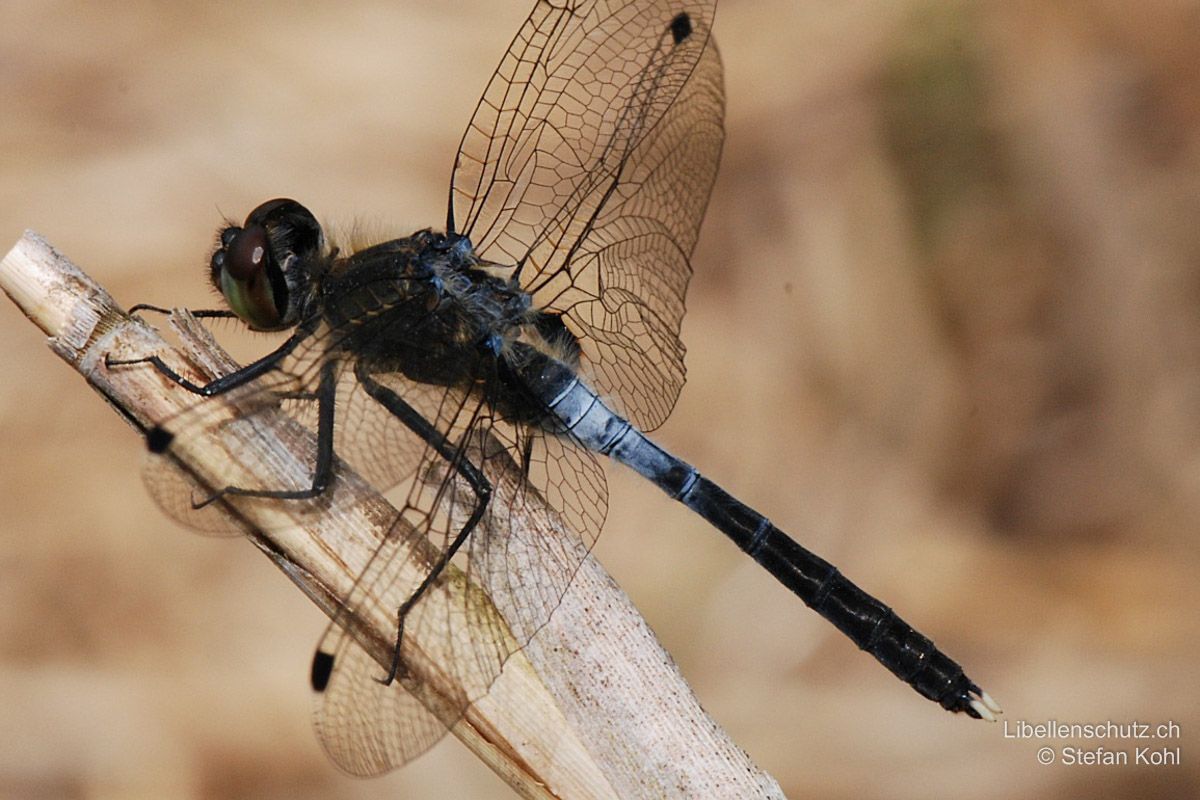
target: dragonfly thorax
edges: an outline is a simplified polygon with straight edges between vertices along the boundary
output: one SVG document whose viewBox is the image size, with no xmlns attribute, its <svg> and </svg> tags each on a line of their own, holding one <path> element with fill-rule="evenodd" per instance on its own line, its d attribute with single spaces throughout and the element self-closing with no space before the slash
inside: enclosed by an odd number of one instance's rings
<svg viewBox="0 0 1200 800">
<path fill-rule="evenodd" d="M 529 296 L 501 270 L 479 260 L 466 237 L 425 230 L 405 238 L 384 242 L 332 261 L 319 276 L 310 269 L 311 281 L 319 286 L 311 295 L 309 312 L 335 334 L 325 338 L 348 358 L 364 361 L 372 371 L 397 371 L 425 384 L 454 385 L 475 383 L 494 373 L 496 360 L 534 319 Z"/>
</svg>

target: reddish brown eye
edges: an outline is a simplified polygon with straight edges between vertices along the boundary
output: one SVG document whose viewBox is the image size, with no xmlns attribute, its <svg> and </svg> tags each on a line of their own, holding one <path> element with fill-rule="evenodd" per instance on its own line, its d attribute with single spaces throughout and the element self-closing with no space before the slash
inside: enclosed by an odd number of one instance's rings
<svg viewBox="0 0 1200 800">
<path fill-rule="evenodd" d="M 231 278 L 238 281 L 250 281 L 256 276 L 261 275 L 266 267 L 269 256 L 269 242 L 266 230 L 262 225 L 252 225 L 240 230 L 226 250 L 224 269 Z"/>
<path fill-rule="evenodd" d="M 230 225 L 221 230 L 218 246 L 211 259 L 209 267 L 211 280 L 233 312 L 251 327 L 258 330 L 278 330 L 294 324 L 295 309 L 290 303 L 288 270 L 303 269 L 306 262 L 320 253 L 323 241 L 320 226 L 310 212 L 295 201 L 281 198 L 263 203 L 251 212 L 242 227 Z"/>
<path fill-rule="evenodd" d="M 234 313 L 253 328 L 261 330 L 272 330 L 282 326 L 286 302 L 286 292 L 276 292 L 275 283 L 283 285 L 283 274 L 275 263 L 266 226 L 255 223 L 240 229 L 231 227 L 223 231 L 221 238 L 222 248 L 215 253 L 211 262 L 213 281 Z"/>
</svg>

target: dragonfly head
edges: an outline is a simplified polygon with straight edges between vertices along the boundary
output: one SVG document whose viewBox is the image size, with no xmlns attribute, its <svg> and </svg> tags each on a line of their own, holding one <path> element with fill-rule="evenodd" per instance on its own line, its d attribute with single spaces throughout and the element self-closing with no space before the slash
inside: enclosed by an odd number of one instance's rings
<svg viewBox="0 0 1200 800">
<path fill-rule="evenodd" d="M 322 251 L 323 235 L 319 223 L 305 207 L 291 199 L 274 199 L 260 205 L 249 214 L 243 226 L 229 226 L 221 231 L 219 245 L 210 262 L 211 280 L 231 310 L 252 329 L 264 331 L 281 330 L 295 325 L 299 314 L 296 265 L 305 263 Z"/>
</svg>

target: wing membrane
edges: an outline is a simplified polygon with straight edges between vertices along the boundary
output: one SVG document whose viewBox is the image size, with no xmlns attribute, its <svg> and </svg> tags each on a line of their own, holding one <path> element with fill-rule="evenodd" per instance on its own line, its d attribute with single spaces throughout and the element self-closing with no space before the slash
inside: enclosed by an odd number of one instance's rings
<svg viewBox="0 0 1200 800">
<path fill-rule="evenodd" d="M 568 326 L 582 341 L 586 370 L 599 388 L 612 396 L 618 409 L 645 430 L 657 427 L 669 414 L 684 380 L 683 347 L 678 338 L 690 268 L 688 263 L 713 180 L 722 140 L 723 91 L 719 58 L 708 40 L 715 4 L 664 0 L 657 2 L 538 4 L 512 43 L 484 93 L 461 143 L 452 182 L 450 224 L 469 237 L 485 259 L 518 267 L 520 279 L 539 307 L 564 313 Z"/>
<path fill-rule="evenodd" d="M 443 404 L 436 419 L 437 430 L 448 431 L 455 448 L 448 458 L 429 447 L 422 458 L 399 519 L 368 565 L 318 650 L 334 656 L 329 688 L 318 696 L 316 728 L 329 755 L 353 774 L 375 775 L 406 763 L 440 738 L 441 726 L 452 725 L 470 703 L 484 696 L 512 653 L 524 646 L 552 615 L 599 532 L 606 512 L 607 489 L 602 469 L 592 454 L 570 439 L 493 417 L 485 402 L 467 399 Z M 470 518 L 480 500 L 478 492 L 454 467 L 460 461 L 476 465 L 491 489 L 491 497 L 465 548 L 405 615 L 401 653 L 402 679 L 386 688 L 379 683 L 386 669 L 366 654 L 358 629 L 362 619 L 405 607 L 424 576 Z M 435 649 L 419 661 L 438 663 L 437 676 L 407 673 L 417 641 Z M 402 390 L 405 378 L 389 374 L 389 389 Z"/>
</svg>

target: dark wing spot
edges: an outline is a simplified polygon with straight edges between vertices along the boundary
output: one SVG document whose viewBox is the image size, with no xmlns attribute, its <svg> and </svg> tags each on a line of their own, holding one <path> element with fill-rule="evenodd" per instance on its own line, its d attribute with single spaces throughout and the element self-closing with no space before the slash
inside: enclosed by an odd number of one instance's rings
<svg viewBox="0 0 1200 800">
<path fill-rule="evenodd" d="M 671 20 L 670 29 L 676 46 L 681 43 L 690 36 L 693 30 L 691 21 L 689 16 L 686 12 L 682 12 Z"/>
<path fill-rule="evenodd" d="M 311 671 L 311 683 L 313 690 L 319 693 L 324 691 L 328 684 L 332 671 L 334 663 L 334 655 L 318 650 L 314 656 Z"/>
<path fill-rule="evenodd" d="M 148 448 L 152 453 L 161 454 L 165 452 L 170 446 L 174 437 L 171 433 L 156 425 L 148 431 L 146 438 Z"/>
</svg>

